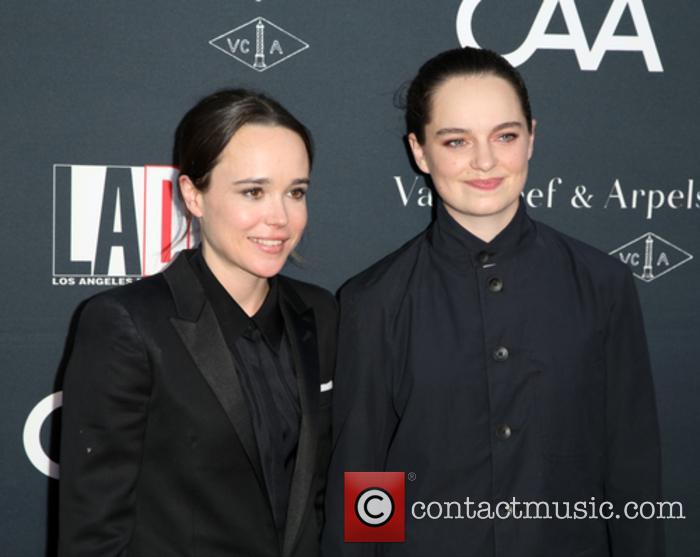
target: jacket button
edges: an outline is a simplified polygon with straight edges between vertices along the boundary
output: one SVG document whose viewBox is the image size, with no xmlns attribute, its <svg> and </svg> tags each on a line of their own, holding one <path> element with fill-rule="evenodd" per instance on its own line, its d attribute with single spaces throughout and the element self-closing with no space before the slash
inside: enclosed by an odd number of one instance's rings
<svg viewBox="0 0 700 557">
<path fill-rule="evenodd" d="M 500 346 L 493 351 L 492 356 L 495 361 L 499 362 L 503 362 L 507 360 L 509 356 L 509 353 L 506 347 Z"/>
<path fill-rule="evenodd" d="M 506 424 L 502 424 L 504 425 L 499 425 L 496 429 L 496 433 L 497 437 L 503 440 L 507 440 L 511 437 L 512 431 L 510 427 Z"/>
<path fill-rule="evenodd" d="M 490 257 L 489 253 L 485 251 L 481 251 L 477 256 L 478 260 L 481 264 L 485 264 L 489 261 Z"/>
<path fill-rule="evenodd" d="M 496 277 L 494 277 L 488 280 L 488 287 L 491 292 L 496 293 L 501 292 L 503 288 L 503 283 L 501 279 Z"/>
</svg>

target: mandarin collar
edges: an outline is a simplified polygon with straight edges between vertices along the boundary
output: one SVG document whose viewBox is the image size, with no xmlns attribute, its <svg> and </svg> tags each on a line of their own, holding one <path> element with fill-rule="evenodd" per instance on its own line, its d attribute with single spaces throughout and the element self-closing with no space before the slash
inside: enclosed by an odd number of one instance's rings
<svg viewBox="0 0 700 557">
<path fill-rule="evenodd" d="M 506 259 L 512 255 L 526 244 L 534 235 L 534 225 L 527 214 L 524 202 L 520 199 L 517 211 L 506 227 L 495 237 L 489 242 L 485 242 L 460 225 L 447 211 L 441 199 L 437 198 L 436 217 L 431 228 L 430 243 L 439 254 L 461 267 L 469 267 L 482 266 Z"/>
</svg>

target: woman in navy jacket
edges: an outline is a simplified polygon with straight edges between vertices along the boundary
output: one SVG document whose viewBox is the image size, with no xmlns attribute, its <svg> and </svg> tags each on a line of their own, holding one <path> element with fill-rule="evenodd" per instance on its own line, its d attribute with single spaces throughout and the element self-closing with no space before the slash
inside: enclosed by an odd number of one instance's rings
<svg viewBox="0 0 700 557">
<path fill-rule="evenodd" d="M 466 557 L 660 557 L 664 554 L 662 521 L 624 518 L 624 504 L 660 501 L 660 447 L 653 386 L 641 313 L 632 275 L 620 261 L 528 217 L 521 198 L 534 145 L 535 127 L 524 83 L 516 70 L 495 52 L 466 48 L 444 52 L 424 64 L 408 90 L 406 113 L 408 140 L 415 163 L 432 181 L 437 195 L 436 218 L 422 234 L 348 282 L 340 292 L 341 315 L 334 409 L 334 451 L 330 467 L 324 549 L 329 556 L 368 555 Z M 342 503 L 343 473 L 347 471 L 401 471 L 412 474 L 406 484 L 406 531 L 404 544 L 343 543 Z M 376 500 L 363 511 L 376 523 L 390 502 Z M 615 507 L 607 521 L 594 508 L 606 501 Z M 446 516 L 444 502 L 457 502 Z M 498 515 L 472 513 L 489 508 Z M 525 502 L 549 505 L 524 508 Z"/>
</svg>

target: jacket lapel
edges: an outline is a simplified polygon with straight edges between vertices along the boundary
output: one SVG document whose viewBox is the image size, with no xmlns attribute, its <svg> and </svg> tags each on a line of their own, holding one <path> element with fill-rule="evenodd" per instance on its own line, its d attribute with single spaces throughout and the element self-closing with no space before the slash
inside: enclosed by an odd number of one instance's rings
<svg viewBox="0 0 700 557">
<path fill-rule="evenodd" d="M 256 440 L 249 412 L 232 358 L 215 314 L 188 260 L 193 250 L 184 250 L 164 273 L 175 301 L 178 316 L 171 319 L 173 326 L 224 410 L 244 448 L 262 488 L 266 491 Z M 319 401 L 320 372 L 315 321 L 312 309 L 305 304 L 284 277 L 279 277 L 280 295 L 280 307 L 289 341 L 297 382 L 302 415 L 296 459 L 290 491 L 287 519 L 283 543 L 283 556 L 290 556 L 302 525 L 315 473 L 317 441 L 317 413 Z"/>
<path fill-rule="evenodd" d="M 280 295 L 280 305 L 284 320 L 286 332 L 289 338 L 294 368 L 296 373 L 302 413 L 300 433 L 294 470 L 290 492 L 283 548 L 283 555 L 287 557 L 291 554 L 302 524 L 315 473 L 317 438 L 317 412 L 319 401 L 320 375 L 316 329 L 313 311 L 303 302 L 283 277 L 279 277 Z"/>
<path fill-rule="evenodd" d="M 249 412 L 230 351 L 227 345 L 212 306 L 206 299 L 202 288 L 188 260 L 192 250 L 182 252 L 164 274 L 165 278 L 169 285 L 178 311 L 178 317 L 171 318 L 171 322 L 194 361 L 226 413 L 250 461 L 262 488 L 266 492 L 257 445 Z"/>
</svg>

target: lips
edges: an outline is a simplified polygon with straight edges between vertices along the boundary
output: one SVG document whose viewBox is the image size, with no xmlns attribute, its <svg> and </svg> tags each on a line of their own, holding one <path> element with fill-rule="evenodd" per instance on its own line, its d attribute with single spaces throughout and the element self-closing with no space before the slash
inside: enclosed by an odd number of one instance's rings
<svg viewBox="0 0 700 557">
<path fill-rule="evenodd" d="M 267 253 L 273 254 L 277 254 L 281 252 L 283 248 L 283 245 L 288 238 L 269 238 L 249 237 L 249 240 L 253 242 L 259 249 Z"/>
<path fill-rule="evenodd" d="M 492 190 L 497 188 L 502 182 L 504 178 L 489 178 L 491 179 L 486 179 L 470 180 L 466 181 L 467 184 L 477 189 L 482 190 Z"/>
</svg>

